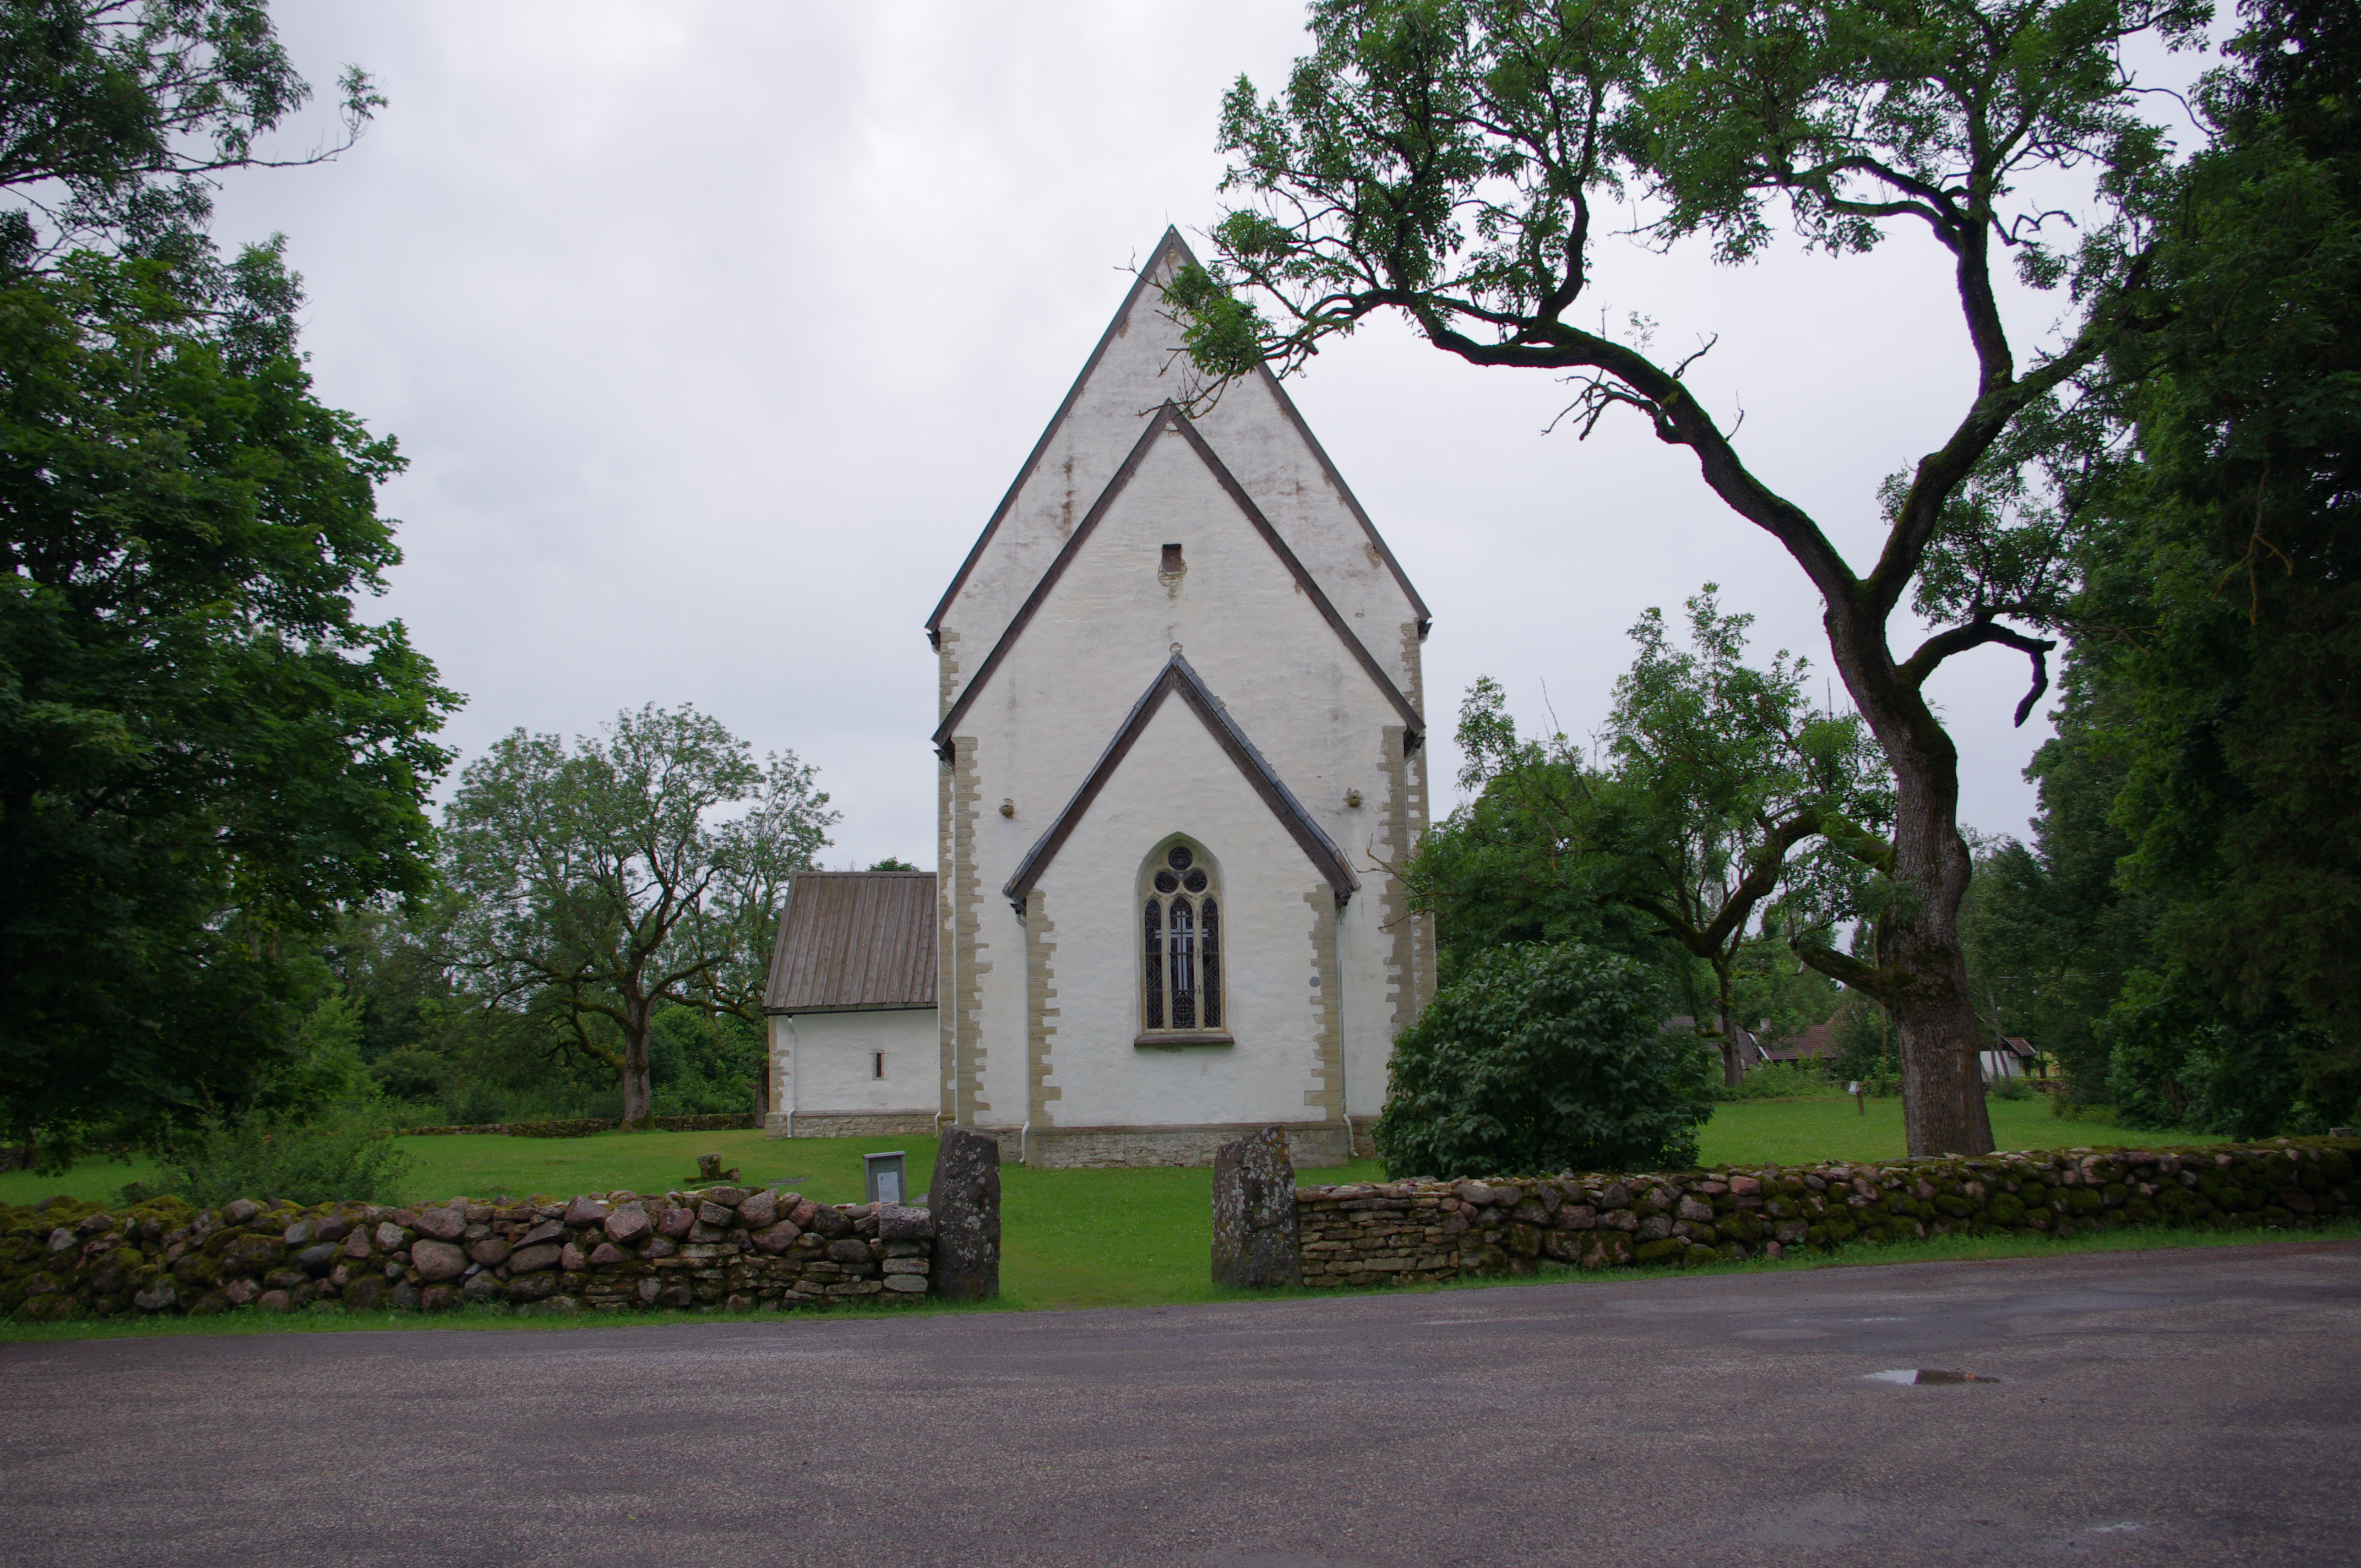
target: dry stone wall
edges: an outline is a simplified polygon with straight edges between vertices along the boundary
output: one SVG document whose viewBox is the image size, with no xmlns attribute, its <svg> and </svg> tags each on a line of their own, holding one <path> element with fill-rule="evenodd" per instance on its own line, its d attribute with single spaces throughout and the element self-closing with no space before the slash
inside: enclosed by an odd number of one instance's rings
<svg viewBox="0 0 2361 1568">
<path fill-rule="evenodd" d="M 612 1119 L 576 1119 L 555 1121 L 430 1125 L 396 1129 L 397 1136 L 488 1135 L 552 1138 L 577 1137 L 620 1129 L 625 1124 Z M 752 1113 L 721 1113 L 650 1118 L 647 1127 L 660 1131 L 712 1131 L 749 1129 L 758 1124 L 760 1119 Z"/>
<path fill-rule="evenodd" d="M 818 1203 L 790 1190 L 719 1186 L 653 1196 L 628 1192 L 498 1204 L 467 1201 L 400 1208 L 341 1203 L 311 1207 L 240 1200 L 214 1212 L 164 1198 L 115 1212 L 62 1199 L 35 1208 L 0 1209 L 0 1312 L 35 1321 L 126 1314 L 206 1313 L 244 1307 L 282 1311 L 332 1300 L 356 1311 L 390 1307 L 433 1311 L 475 1302 L 540 1310 L 796 1307 L 859 1300 L 888 1305 L 916 1303 L 930 1291 L 935 1220 L 927 1209 Z"/>
<path fill-rule="evenodd" d="M 1567 1173 L 1558 1178 L 1313 1186 L 1295 1190 L 1303 1284 L 1319 1287 L 1400 1284 L 1531 1271 L 1546 1260 L 1588 1268 L 1703 1263 L 1935 1235 L 2025 1234 L 2063 1236 L 2138 1226 L 2295 1229 L 2361 1216 L 2355 1162 L 2361 1140 L 2328 1138 L 2164 1149 L 2109 1149 L 1619 1175 Z"/>
</svg>

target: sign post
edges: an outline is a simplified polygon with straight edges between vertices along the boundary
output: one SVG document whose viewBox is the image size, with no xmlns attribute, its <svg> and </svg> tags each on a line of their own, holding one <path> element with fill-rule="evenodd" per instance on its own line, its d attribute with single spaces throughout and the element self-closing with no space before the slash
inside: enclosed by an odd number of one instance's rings
<svg viewBox="0 0 2361 1568">
<path fill-rule="evenodd" d="M 906 1189 L 905 1151 L 892 1151 L 864 1155 L 866 1198 L 867 1202 L 895 1205 L 903 1204 Z"/>
<path fill-rule="evenodd" d="M 1849 1092 L 1855 1098 L 1858 1111 L 1861 1115 L 1865 1116 L 1864 1084 L 1860 1080 L 1852 1080 L 1849 1085 Z"/>
</svg>

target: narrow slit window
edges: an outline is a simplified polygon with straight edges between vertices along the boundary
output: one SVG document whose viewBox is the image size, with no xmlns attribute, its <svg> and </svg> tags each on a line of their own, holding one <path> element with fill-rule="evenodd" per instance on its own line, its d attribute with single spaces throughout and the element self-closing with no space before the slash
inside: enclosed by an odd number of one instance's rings
<svg viewBox="0 0 2361 1568">
<path fill-rule="evenodd" d="M 873 1053 L 873 1079 L 881 1080 L 884 1077 L 884 1053 L 881 1051 Z"/>
</svg>

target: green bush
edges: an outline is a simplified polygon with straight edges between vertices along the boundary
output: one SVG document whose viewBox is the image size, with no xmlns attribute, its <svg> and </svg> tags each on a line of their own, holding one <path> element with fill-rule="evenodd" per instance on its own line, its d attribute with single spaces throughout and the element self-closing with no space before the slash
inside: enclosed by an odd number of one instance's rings
<svg viewBox="0 0 2361 1568">
<path fill-rule="evenodd" d="M 1373 1134 L 1389 1174 L 1443 1177 L 1688 1166 L 1697 1159 L 1697 1127 L 1709 1118 L 1708 1058 L 1690 1036 L 1662 1033 L 1660 999 L 1645 970 L 1628 959 L 1579 944 L 1498 948 L 1477 955 L 1395 1045 L 1388 1102 Z"/>
<path fill-rule="evenodd" d="M 280 1199 L 307 1205 L 336 1201 L 394 1202 L 416 1161 L 397 1148 L 379 1118 L 348 1105 L 309 1124 L 258 1112 L 230 1121 L 213 1115 L 161 1144 L 158 1152 L 159 1173 L 151 1187 L 137 1193 L 126 1189 L 127 1201 L 159 1195 L 176 1196 L 199 1208 L 216 1207 L 241 1197 L 265 1201 Z"/>
<path fill-rule="evenodd" d="M 1986 1088 L 1989 1097 L 2020 1102 L 2032 1099 L 2037 1092 L 2024 1078 L 2005 1077 L 1987 1081 Z"/>
</svg>

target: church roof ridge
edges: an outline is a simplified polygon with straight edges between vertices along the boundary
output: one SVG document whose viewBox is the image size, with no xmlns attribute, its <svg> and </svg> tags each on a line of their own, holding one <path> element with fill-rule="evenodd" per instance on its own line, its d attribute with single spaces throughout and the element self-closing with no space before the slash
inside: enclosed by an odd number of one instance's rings
<svg viewBox="0 0 2361 1568">
<path fill-rule="evenodd" d="M 1021 913 L 1024 901 L 1167 697 L 1176 695 L 1196 714 L 1268 807 L 1279 819 L 1334 890 L 1340 905 L 1360 886 L 1347 859 L 1300 801 L 1180 652 L 1175 652 L 1131 709 L 1076 792 L 1020 862 L 1002 892 Z"/>
<path fill-rule="evenodd" d="M 947 745 L 955 729 L 1115 499 L 1123 492 L 1159 437 L 1170 429 L 1181 434 L 1221 487 L 1270 547 L 1315 609 L 1406 722 L 1405 750 L 1414 750 L 1423 735 L 1425 720 L 1349 626 L 1312 574 L 1178 406 L 1169 401 L 1159 409 L 1113 477 L 1054 558 L 974 674 L 968 679 L 931 739 L 938 749 Z"/>
<path fill-rule="evenodd" d="M 943 618 L 967 581 L 1019 495 L 1145 290 L 1168 248 L 1177 251 L 1180 265 L 1198 263 L 1177 225 L 1169 225 L 1059 405 L 924 625 L 930 641 L 938 638 Z M 1411 603 L 1422 639 L 1433 616 L 1381 534 L 1280 382 L 1266 365 L 1257 367 L 1261 379 Z"/>
</svg>

